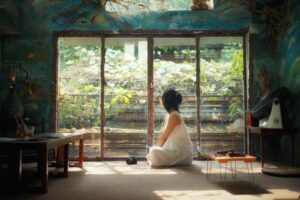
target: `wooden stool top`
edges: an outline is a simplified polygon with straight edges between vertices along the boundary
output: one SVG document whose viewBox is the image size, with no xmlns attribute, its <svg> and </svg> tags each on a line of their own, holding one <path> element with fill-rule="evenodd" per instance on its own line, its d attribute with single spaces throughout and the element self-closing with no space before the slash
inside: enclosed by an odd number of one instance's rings
<svg viewBox="0 0 300 200">
<path fill-rule="evenodd" d="M 209 159 L 217 161 L 219 163 L 227 163 L 229 161 L 243 161 L 247 163 L 256 161 L 256 157 L 249 155 L 242 156 L 238 156 L 234 157 L 236 156 L 231 157 L 226 155 L 224 156 L 217 156 L 211 153 L 204 153 L 200 155 L 202 156 Z"/>
</svg>

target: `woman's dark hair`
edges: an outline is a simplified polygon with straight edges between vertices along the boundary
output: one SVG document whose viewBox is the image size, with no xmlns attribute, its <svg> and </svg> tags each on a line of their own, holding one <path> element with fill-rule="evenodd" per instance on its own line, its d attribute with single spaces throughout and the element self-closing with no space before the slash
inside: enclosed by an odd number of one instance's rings
<svg viewBox="0 0 300 200">
<path fill-rule="evenodd" d="M 179 112 L 179 106 L 182 102 L 182 95 L 174 89 L 169 89 L 165 91 L 162 96 L 162 103 L 167 112 L 170 112 L 171 110 L 175 110 Z"/>
</svg>

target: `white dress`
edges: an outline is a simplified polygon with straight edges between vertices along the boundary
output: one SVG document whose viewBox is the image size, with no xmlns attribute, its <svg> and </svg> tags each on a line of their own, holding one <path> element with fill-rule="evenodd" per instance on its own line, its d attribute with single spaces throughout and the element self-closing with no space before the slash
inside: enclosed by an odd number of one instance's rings
<svg viewBox="0 0 300 200">
<path fill-rule="evenodd" d="M 181 116 L 177 111 L 173 111 L 168 117 L 175 115 L 179 116 L 181 123 L 175 127 L 171 133 L 162 147 L 156 146 L 151 147 L 146 157 L 150 166 L 157 167 L 167 166 L 184 165 L 189 165 L 192 163 L 193 155 L 193 146 L 184 121 Z"/>
</svg>

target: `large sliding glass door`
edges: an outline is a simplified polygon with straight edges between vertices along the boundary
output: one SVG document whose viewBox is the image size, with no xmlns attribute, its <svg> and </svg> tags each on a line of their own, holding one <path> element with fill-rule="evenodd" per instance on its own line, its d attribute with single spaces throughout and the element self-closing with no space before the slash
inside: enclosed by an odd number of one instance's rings
<svg viewBox="0 0 300 200">
<path fill-rule="evenodd" d="M 183 100 L 180 110 L 183 116 L 194 143 L 194 147 L 196 147 L 196 128 L 196 99 L 195 92 L 196 70 L 196 45 L 195 38 L 175 38 L 169 37 L 167 38 L 154 38 L 154 100 L 154 105 L 155 139 L 159 136 L 166 113 L 165 109 L 160 105 L 159 100 L 163 93 L 166 89 L 173 88 L 182 94 Z"/>
<path fill-rule="evenodd" d="M 211 152 L 231 150 L 243 151 L 243 139 L 245 130 L 244 125 L 244 78 L 243 74 L 244 70 L 244 66 L 243 37 L 202 37 L 200 40 L 200 67 L 201 65 L 200 81 L 201 97 L 200 95 L 201 105 L 201 110 L 200 114 L 201 118 L 201 146 L 201 152 Z"/>
<path fill-rule="evenodd" d="M 105 69 L 104 74 L 106 83 L 105 88 L 104 106 L 105 108 L 105 126 L 104 157 L 145 156 L 147 152 L 146 150 L 147 128 L 147 40 L 144 38 L 125 38 L 119 37 L 117 38 L 106 38 L 105 45 L 106 50 L 105 61 Z"/>
<path fill-rule="evenodd" d="M 88 133 L 85 142 L 84 155 L 88 158 L 100 157 L 100 135 L 99 124 L 100 102 L 100 57 L 101 42 L 100 38 L 88 37 L 63 37 L 58 39 L 59 63 L 57 72 L 58 88 L 57 96 L 58 106 L 58 131 L 70 133 L 75 132 L 81 132 Z M 71 150 L 71 157 L 78 155 L 78 144 L 70 144 Z"/>
<path fill-rule="evenodd" d="M 136 36 L 92 37 L 59 37 L 58 42 L 59 53 L 57 74 L 58 132 L 86 132 L 85 148 L 85 158 L 96 159 L 104 155 L 104 157 L 122 157 L 133 156 L 144 157 L 147 153 L 147 135 L 152 136 L 152 124 L 154 124 L 154 145 L 163 125 L 166 112 L 159 104 L 159 99 L 166 88 L 176 88 L 183 96 L 183 101 L 180 109 L 194 144 L 194 153 L 196 157 L 198 152 L 212 152 L 231 149 L 243 151 L 244 139 L 244 89 L 245 89 L 243 36 L 209 37 L 192 35 L 186 37 L 153 35 L 149 37 Z M 71 155 L 77 155 L 77 144 L 71 144 Z M 103 147 L 100 143 L 101 129 L 103 134 Z M 196 92 L 200 87 L 201 93 L 197 100 Z M 101 111 L 104 117 L 102 125 L 100 118 Z M 100 71 L 102 62 L 105 70 Z M 100 97 L 103 93 L 103 103 Z M 151 108 L 150 104 L 154 105 L 154 109 Z M 104 80 L 100 79 L 102 73 Z M 104 105 L 102 111 L 100 105 Z"/>
</svg>

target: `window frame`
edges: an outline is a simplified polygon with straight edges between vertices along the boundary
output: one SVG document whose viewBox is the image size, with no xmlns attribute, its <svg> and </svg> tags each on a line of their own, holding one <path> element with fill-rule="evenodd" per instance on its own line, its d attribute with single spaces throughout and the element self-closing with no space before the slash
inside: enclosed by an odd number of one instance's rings
<svg viewBox="0 0 300 200">
<path fill-rule="evenodd" d="M 100 160 L 104 160 L 104 124 L 105 120 L 104 105 L 104 96 L 105 78 L 104 74 L 105 54 L 105 39 L 113 37 L 140 37 L 147 38 L 148 44 L 148 65 L 147 86 L 148 98 L 147 96 L 148 103 L 147 126 L 147 146 L 153 145 L 154 131 L 154 107 L 153 66 L 153 57 L 154 37 L 188 37 L 195 38 L 196 54 L 196 72 L 195 93 L 197 100 L 196 104 L 197 109 L 196 113 L 197 133 L 197 145 L 200 145 L 201 134 L 200 123 L 201 118 L 200 111 L 201 107 L 200 100 L 200 80 L 199 76 L 201 68 L 200 57 L 200 49 L 201 37 L 217 37 L 232 36 L 243 37 L 244 67 L 244 72 L 243 76 L 244 82 L 244 109 L 247 110 L 250 104 L 250 91 L 249 89 L 252 83 L 252 69 L 249 61 L 250 59 L 250 40 L 251 38 L 247 32 L 247 30 L 242 29 L 240 30 L 183 30 L 179 31 L 171 30 L 121 30 L 115 31 L 111 30 L 99 31 L 84 31 L 80 30 L 60 31 L 53 31 L 52 36 L 52 46 L 53 52 L 52 59 L 53 63 L 52 72 L 52 80 L 53 80 L 51 97 L 52 101 L 51 108 L 51 132 L 58 132 L 58 103 L 57 99 L 58 83 L 58 60 L 59 56 L 58 45 L 58 41 L 60 37 L 97 37 L 101 38 L 101 52 L 100 73 L 100 102 L 100 142 L 101 151 Z M 246 127 L 245 129 L 244 134 L 244 151 L 247 152 L 249 146 Z M 199 158 L 201 155 L 197 154 Z"/>
</svg>

